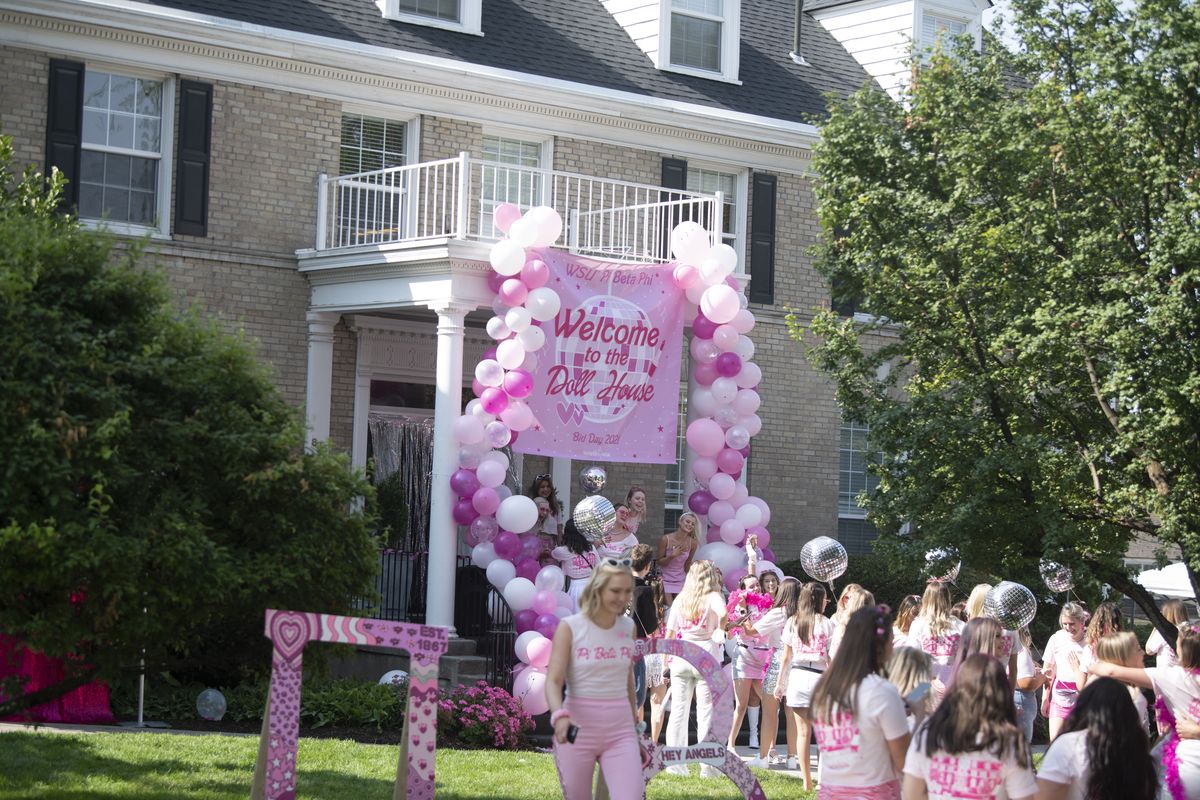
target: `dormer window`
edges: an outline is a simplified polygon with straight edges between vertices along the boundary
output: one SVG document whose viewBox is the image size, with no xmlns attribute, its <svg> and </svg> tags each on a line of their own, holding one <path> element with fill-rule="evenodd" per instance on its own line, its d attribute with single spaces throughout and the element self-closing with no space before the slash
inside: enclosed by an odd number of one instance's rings
<svg viewBox="0 0 1200 800">
<path fill-rule="evenodd" d="M 377 5 L 381 7 L 385 18 L 407 23 L 443 28 L 482 36 L 481 23 L 481 0 L 378 0 Z"/>
<path fill-rule="evenodd" d="M 954 13 L 947 9 L 924 6 L 920 8 L 920 16 L 917 41 L 918 47 L 922 52 L 929 52 L 936 49 L 949 50 L 953 45 L 954 39 L 965 34 L 973 36 L 977 50 L 980 43 L 980 30 L 970 17 Z"/>
<path fill-rule="evenodd" d="M 663 45 L 658 66 L 662 69 L 737 82 L 739 54 L 739 39 L 740 17 L 739 0 L 663 0 Z"/>
</svg>

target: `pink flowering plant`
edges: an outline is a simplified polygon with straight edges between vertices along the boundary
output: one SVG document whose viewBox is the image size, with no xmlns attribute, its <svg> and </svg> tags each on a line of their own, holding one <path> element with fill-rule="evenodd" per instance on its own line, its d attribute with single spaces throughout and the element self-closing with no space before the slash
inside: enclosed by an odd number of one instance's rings
<svg viewBox="0 0 1200 800">
<path fill-rule="evenodd" d="M 441 693 L 438 704 L 438 735 L 442 740 L 461 744 L 500 748 L 517 748 L 526 744 L 526 735 L 534 729 L 534 722 L 518 700 L 503 689 L 479 681 L 473 688 L 462 685 Z"/>
</svg>

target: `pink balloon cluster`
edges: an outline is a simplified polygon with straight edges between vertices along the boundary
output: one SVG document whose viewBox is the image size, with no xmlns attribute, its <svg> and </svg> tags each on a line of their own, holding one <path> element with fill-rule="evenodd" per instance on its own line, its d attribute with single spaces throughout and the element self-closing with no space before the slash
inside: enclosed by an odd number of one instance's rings
<svg viewBox="0 0 1200 800">
<path fill-rule="evenodd" d="M 672 231 L 671 248 L 678 262 L 673 279 L 700 308 L 693 322 L 690 349 L 692 373 L 700 387 L 688 399 L 696 416 L 685 431 L 688 447 L 695 455 L 691 475 L 695 489 L 688 496 L 689 510 L 708 518 L 708 555 L 720 563 L 727 578 L 745 573 L 745 560 L 740 549 L 750 535 L 756 536 L 765 563 L 774 560 L 768 547 L 770 510 L 765 500 L 751 496 L 739 481 L 750 453 L 750 440 L 761 431 L 762 423 L 757 412 L 762 401 L 756 389 L 762 378 L 762 371 L 752 360 L 756 349 L 748 335 L 755 325 L 754 315 L 744 306 L 738 283 L 732 275 L 737 265 L 736 252 L 726 244 L 710 245 L 709 233 L 696 222 L 683 222 Z"/>
<path fill-rule="evenodd" d="M 473 563 L 480 567 L 514 613 L 518 635 L 515 650 L 524 668 L 513 691 L 531 715 L 546 712 L 543 687 L 551 639 L 561 617 L 574 612 L 572 599 L 563 591 L 564 577 L 559 566 L 538 564 L 542 544 L 534 531 L 539 513 L 531 498 L 513 494 L 504 483 L 510 461 L 500 450 L 536 422 L 526 400 L 533 390 L 538 351 L 546 344 L 541 325 L 557 316 L 562 301 L 548 285 L 550 268 L 529 248 L 548 247 L 558 240 L 563 228 L 561 216 L 551 207 L 535 207 L 523 214 L 516 205 L 504 203 L 494 209 L 493 224 L 505 236 L 492 247 L 489 257 L 493 270 L 487 283 L 496 296 L 486 330 L 497 346 L 485 352 L 475 369 L 472 387 L 475 397 L 453 424 L 453 434 L 459 446 L 458 468 L 449 479 L 457 498 L 452 514 L 472 552 Z"/>
</svg>

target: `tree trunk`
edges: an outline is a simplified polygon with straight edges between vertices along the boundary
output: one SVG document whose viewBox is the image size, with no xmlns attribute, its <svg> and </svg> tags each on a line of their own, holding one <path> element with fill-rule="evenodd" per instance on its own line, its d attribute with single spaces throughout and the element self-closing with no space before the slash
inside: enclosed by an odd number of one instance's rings
<svg viewBox="0 0 1200 800">
<path fill-rule="evenodd" d="M 1085 560 L 1094 575 L 1100 578 L 1133 600 L 1140 607 L 1167 642 L 1173 647 L 1178 637 L 1178 628 L 1163 616 L 1151 594 L 1140 584 L 1132 580 L 1125 570 L 1108 568 L 1096 563 Z"/>
</svg>

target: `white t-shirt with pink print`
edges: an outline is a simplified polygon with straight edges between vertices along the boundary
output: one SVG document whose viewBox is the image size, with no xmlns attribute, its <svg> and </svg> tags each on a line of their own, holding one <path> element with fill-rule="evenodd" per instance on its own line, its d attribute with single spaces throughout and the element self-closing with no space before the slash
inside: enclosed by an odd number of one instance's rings
<svg viewBox="0 0 1200 800">
<path fill-rule="evenodd" d="M 880 676 L 872 674 L 865 677 L 858 687 L 855 702 L 857 713 L 853 715 L 835 706 L 831 722 L 822 722 L 813 717 L 813 728 L 821 754 L 818 781 L 828 786 L 853 787 L 872 787 L 886 784 L 898 778 L 892 766 L 891 754 L 887 742 L 907 735 L 909 731 L 903 702 L 895 686 Z"/>
<path fill-rule="evenodd" d="M 798 633 L 798 628 L 794 619 L 789 619 L 783 631 L 783 644 L 791 647 L 793 663 L 814 662 L 827 665 L 830 659 L 830 646 L 835 627 L 833 621 L 818 614 L 810 631 L 808 642 L 802 641 Z"/>
<path fill-rule="evenodd" d="M 572 647 L 566 677 L 568 696 L 596 699 L 628 699 L 628 680 L 634 655 L 635 639 L 635 627 L 632 617 L 618 616 L 610 629 L 599 628 L 586 614 L 579 613 L 562 619 L 572 632 Z"/>
<path fill-rule="evenodd" d="M 725 612 L 726 604 L 720 593 L 711 591 L 704 601 L 699 619 L 687 619 L 682 611 L 679 597 L 673 602 L 668 614 L 667 629 L 675 631 L 678 638 L 700 645 L 709 652 L 714 652 L 713 637 L 718 627 L 721 615 Z"/>
<path fill-rule="evenodd" d="M 924 744 L 925 732 L 923 728 L 912 740 L 906 757 L 904 773 L 925 781 L 929 800 L 988 800 L 995 797 L 1024 798 L 1035 796 L 1037 789 L 1036 779 L 1032 768 L 1018 764 L 1013 751 L 1002 756 L 982 751 L 954 754 L 937 751 L 931 756 L 927 755 Z"/>
<path fill-rule="evenodd" d="M 577 554 L 563 545 L 552 549 L 551 555 L 555 560 L 559 561 L 561 569 L 566 577 L 575 580 L 590 578 L 597 558 L 594 552 L 589 552 L 583 555 Z"/>
<path fill-rule="evenodd" d="M 948 626 L 940 633 L 935 634 L 931 629 L 927 619 L 919 617 L 913 622 L 908 635 L 909 646 L 920 648 L 931 657 L 933 676 L 948 684 L 951 676 L 953 660 L 965 625 L 961 620 L 951 617 Z"/>
</svg>

